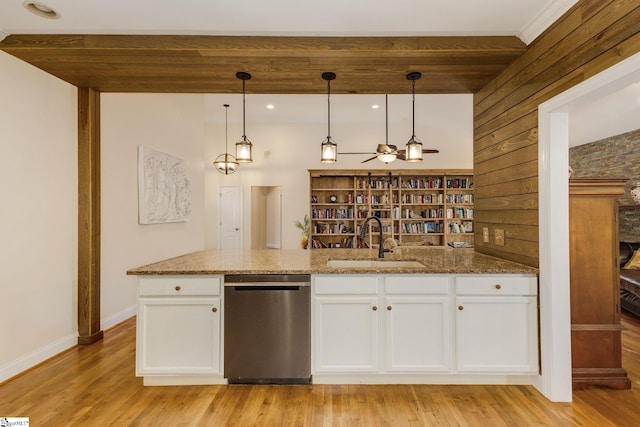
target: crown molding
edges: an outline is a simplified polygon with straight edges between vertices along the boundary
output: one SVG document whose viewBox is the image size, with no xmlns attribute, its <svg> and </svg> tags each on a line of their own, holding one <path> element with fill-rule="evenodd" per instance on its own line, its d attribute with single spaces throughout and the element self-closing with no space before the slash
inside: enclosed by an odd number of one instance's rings
<svg viewBox="0 0 640 427">
<path fill-rule="evenodd" d="M 518 35 L 519 38 L 527 45 L 528 45 L 532 42 L 566 12 L 578 2 L 578 0 L 551 0 L 532 20 L 528 22 Z"/>
</svg>

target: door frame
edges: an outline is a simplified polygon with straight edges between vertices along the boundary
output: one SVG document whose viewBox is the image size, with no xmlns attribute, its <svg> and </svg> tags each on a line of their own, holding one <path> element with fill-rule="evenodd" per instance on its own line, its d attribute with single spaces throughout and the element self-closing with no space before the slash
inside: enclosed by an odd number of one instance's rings
<svg viewBox="0 0 640 427">
<path fill-rule="evenodd" d="M 538 109 L 538 131 L 539 221 L 539 262 L 541 361 L 542 371 L 533 384 L 545 396 L 552 401 L 567 402 L 572 401 L 571 366 L 571 336 L 569 272 L 569 246 L 568 171 L 569 113 L 578 106 L 591 102 L 640 80 L 640 52 L 616 64 L 540 105 Z"/>
</svg>

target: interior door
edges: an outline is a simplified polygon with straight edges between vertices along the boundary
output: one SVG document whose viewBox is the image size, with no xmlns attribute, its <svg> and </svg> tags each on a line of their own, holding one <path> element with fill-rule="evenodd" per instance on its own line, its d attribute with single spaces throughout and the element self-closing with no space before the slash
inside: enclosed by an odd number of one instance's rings
<svg viewBox="0 0 640 427">
<path fill-rule="evenodd" d="M 241 186 L 221 186 L 219 196 L 219 216 L 220 220 L 219 227 L 219 233 L 220 239 L 219 246 L 221 250 L 230 249 L 241 249 L 242 245 L 242 207 Z"/>
</svg>

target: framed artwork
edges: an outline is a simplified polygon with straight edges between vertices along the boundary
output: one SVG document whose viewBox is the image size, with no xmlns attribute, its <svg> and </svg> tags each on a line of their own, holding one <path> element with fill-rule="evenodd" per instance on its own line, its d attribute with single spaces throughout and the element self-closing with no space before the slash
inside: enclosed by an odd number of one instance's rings
<svg viewBox="0 0 640 427">
<path fill-rule="evenodd" d="M 190 183 L 188 173 L 188 164 L 185 160 L 142 146 L 138 146 L 138 185 L 139 211 L 138 220 L 139 224 L 150 224 L 187 221 L 190 219 L 191 206 L 190 195 Z"/>
</svg>

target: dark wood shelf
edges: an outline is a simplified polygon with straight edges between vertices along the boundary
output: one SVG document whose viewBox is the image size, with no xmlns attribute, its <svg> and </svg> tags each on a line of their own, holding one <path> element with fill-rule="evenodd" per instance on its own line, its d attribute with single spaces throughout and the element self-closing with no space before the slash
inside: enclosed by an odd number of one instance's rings
<svg viewBox="0 0 640 427">
<path fill-rule="evenodd" d="M 620 210 L 633 210 L 640 209 L 640 204 L 635 204 L 633 205 L 619 205 L 618 208 Z"/>
</svg>

